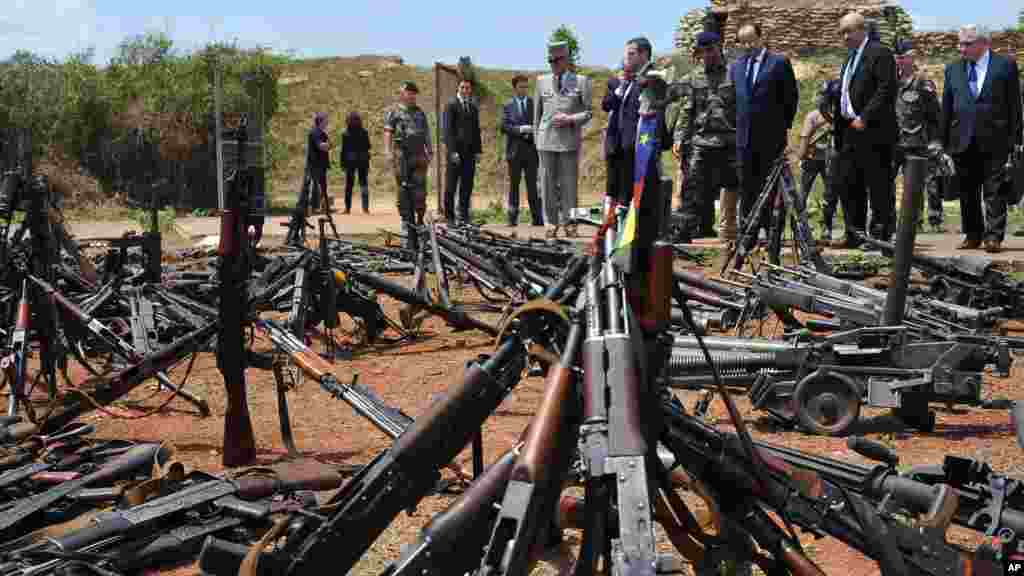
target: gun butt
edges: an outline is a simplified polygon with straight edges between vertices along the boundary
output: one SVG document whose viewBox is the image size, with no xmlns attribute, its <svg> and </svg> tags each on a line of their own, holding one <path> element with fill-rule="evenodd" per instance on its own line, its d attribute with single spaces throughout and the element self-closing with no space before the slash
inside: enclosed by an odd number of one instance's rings
<svg viewBox="0 0 1024 576">
<path fill-rule="evenodd" d="M 241 478 L 236 481 L 238 485 L 238 497 L 244 500 L 253 500 L 267 497 L 278 492 L 292 492 L 302 490 L 324 491 L 339 488 L 343 481 L 341 474 L 334 468 L 317 461 L 309 459 L 303 459 L 272 467 L 273 474 L 266 476 L 255 475 Z"/>
</svg>

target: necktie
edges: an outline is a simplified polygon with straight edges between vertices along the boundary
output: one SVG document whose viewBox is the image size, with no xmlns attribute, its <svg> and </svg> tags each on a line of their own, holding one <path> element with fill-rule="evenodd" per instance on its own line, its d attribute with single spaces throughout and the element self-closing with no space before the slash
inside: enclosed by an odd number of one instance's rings
<svg viewBox="0 0 1024 576">
<path fill-rule="evenodd" d="M 519 100 L 519 104 L 521 116 L 526 117 L 526 108 L 524 99 L 520 98 Z"/>
<path fill-rule="evenodd" d="M 970 66 L 968 78 L 968 82 L 972 97 L 977 98 L 978 94 L 976 64 L 975 62 L 971 61 Z"/>
<path fill-rule="evenodd" d="M 561 94 L 561 84 L 562 80 L 561 75 L 557 75 L 555 79 L 556 79 L 556 91 Z"/>
<path fill-rule="evenodd" d="M 851 48 L 848 52 L 848 60 L 844 70 L 841 97 L 841 113 L 844 115 L 848 115 L 848 109 L 850 108 L 849 95 L 849 84 L 853 74 L 853 70 L 852 69 L 857 50 Z"/>
<path fill-rule="evenodd" d="M 751 57 L 749 63 L 747 74 L 747 89 L 748 93 L 752 93 L 754 84 L 755 74 L 755 65 L 757 61 L 755 58 Z"/>
</svg>

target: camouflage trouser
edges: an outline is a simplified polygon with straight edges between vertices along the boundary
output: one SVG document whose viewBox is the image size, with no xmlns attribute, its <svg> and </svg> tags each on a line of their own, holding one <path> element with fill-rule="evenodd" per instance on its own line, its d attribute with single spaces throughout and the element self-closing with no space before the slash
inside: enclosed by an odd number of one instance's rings
<svg viewBox="0 0 1024 576">
<path fill-rule="evenodd" d="M 397 152 L 393 160 L 393 172 L 396 178 L 397 190 L 397 206 L 402 222 L 411 222 L 422 223 L 426 208 L 427 191 L 426 186 L 426 180 L 429 162 L 425 154 L 410 154 L 404 158 L 400 155 L 404 152 Z M 406 177 L 403 173 L 403 166 L 410 172 Z M 402 184 L 407 178 L 406 187 Z"/>
<path fill-rule="evenodd" d="M 715 201 L 719 196 L 721 187 L 738 192 L 739 182 L 736 149 L 714 149 L 694 147 L 689 157 L 681 192 L 680 213 L 682 232 L 691 239 L 714 236 Z"/>
<path fill-rule="evenodd" d="M 838 196 L 831 184 L 831 179 L 828 173 L 828 162 L 824 159 L 810 159 L 801 161 L 800 167 L 801 175 L 800 193 L 806 206 L 817 176 L 821 177 L 824 189 L 821 208 L 823 225 L 827 230 L 831 231 L 838 202 Z"/>
<path fill-rule="evenodd" d="M 935 227 L 942 225 L 944 218 L 943 195 L 940 185 L 941 178 L 937 175 L 934 162 L 929 161 L 924 187 L 925 198 L 921 208 L 922 212 L 927 209 L 927 219 L 930 226 Z M 907 152 L 898 148 L 894 152 L 894 159 L 892 187 L 893 191 L 892 198 L 895 203 L 895 180 L 898 173 L 902 172 Z M 922 222 L 922 213 L 916 216 L 918 225 Z M 915 151 L 922 156 L 926 155 L 926 151 Z"/>
</svg>

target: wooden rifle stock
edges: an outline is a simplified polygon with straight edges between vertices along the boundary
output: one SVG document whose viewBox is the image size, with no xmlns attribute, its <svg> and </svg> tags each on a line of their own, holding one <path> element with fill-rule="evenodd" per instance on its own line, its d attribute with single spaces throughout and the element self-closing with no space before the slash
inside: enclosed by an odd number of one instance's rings
<svg viewBox="0 0 1024 576">
<path fill-rule="evenodd" d="M 522 452 L 517 458 L 485 556 L 481 563 L 481 575 L 529 573 L 530 560 L 535 547 L 544 544 L 561 487 L 562 474 L 575 447 L 577 427 L 573 425 L 574 385 L 573 368 L 576 364 L 583 336 L 582 315 L 576 315 L 560 362 L 550 369 L 546 379 L 545 392 L 527 433 Z"/>
<path fill-rule="evenodd" d="M 245 222 L 248 215 L 247 204 L 243 198 L 242 182 L 246 177 L 245 162 L 246 126 L 244 120 L 236 132 L 238 146 L 237 159 L 238 167 L 228 189 L 221 221 L 219 283 L 219 311 L 220 329 L 218 333 L 217 364 L 223 376 L 227 396 L 222 453 L 222 463 L 229 468 L 251 463 L 256 457 L 255 440 L 247 402 L 245 371 L 246 356 L 243 329 L 246 299 L 239 297 L 247 293 L 248 268 L 246 254 Z"/>
</svg>

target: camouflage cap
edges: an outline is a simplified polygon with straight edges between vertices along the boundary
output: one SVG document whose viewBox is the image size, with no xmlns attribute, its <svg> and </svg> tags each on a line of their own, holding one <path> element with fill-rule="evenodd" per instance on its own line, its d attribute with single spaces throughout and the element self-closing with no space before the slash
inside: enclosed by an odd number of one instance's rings
<svg viewBox="0 0 1024 576">
<path fill-rule="evenodd" d="M 407 91 L 418 94 L 419 90 L 416 84 L 412 81 L 404 81 L 401 85 L 401 89 Z"/>
<path fill-rule="evenodd" d="M 896 41 L 894 48 L 894 53 L 896 57 L 903 56 L 913 55 L 914 48 L 911 40 L 906 38 L 901 38 Z"/>
</svg>

